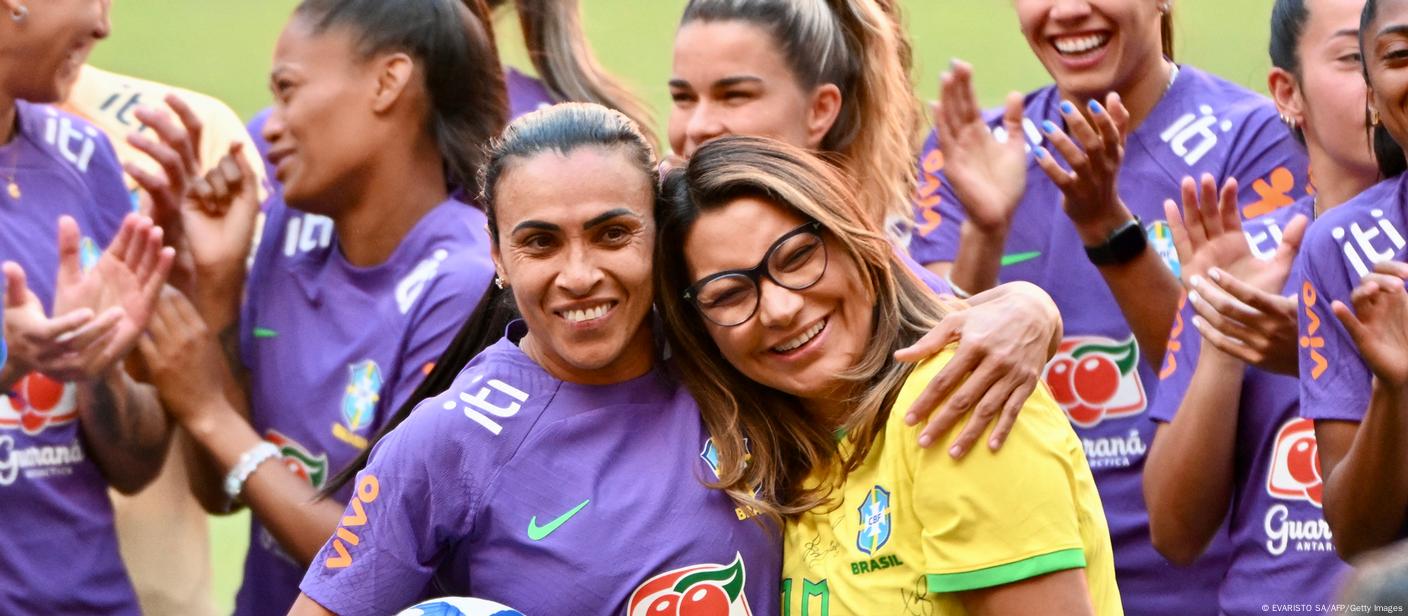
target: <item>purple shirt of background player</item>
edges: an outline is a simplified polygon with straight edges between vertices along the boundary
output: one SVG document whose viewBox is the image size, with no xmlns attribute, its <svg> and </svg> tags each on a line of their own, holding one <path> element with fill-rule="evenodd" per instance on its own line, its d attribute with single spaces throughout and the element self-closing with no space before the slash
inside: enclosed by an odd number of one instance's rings
<svg viewBox="0 0 1408 616">
<path fill-rule="evenodd" d="M 1296 273 L 1304 280 L 1297 291 L 1300 298 L 1299 326 L 1301 415 L 1307 419 L 1362 422 L 1369 404 L 1373 375 L 1345 328 L 1329 308 L 1336 299 L 1352 306 L 1351 294 L 1362 278 L 1380 261 L 1408 261 L 1408 210 L 1405 206 L 1408 189 L 1408 176 L 1401 175 L 1374 186 L 1319 218 L 1307 231 Z"/>
<path fill-rule="evenodd" d="M 493 274 L 483 212 L 476 208 L 453 200 L 440 204 L 417 223 L 385 263 L 366 269 L 348 264 L 334 243 L 309 242 L 308 226 L 327 224 L 325 235 L 332 237 L 331 222 L 273 203 L 268 210 L 263 236 L 250 274 L 240 327 L 243 360 L 250 370 L 250 420 L 257 433 L 281 448 L 284 463 L 319 489 L 331 474 L 354 459 L 392 411 L 400 406 L 452 338 L 489 284 Z M 237 596 L 237 614 L 283 613 L 295 600 L 304 569 L 287 556 L 257 519 L 253 519 L 243 584 Z M 343 502 L 352 495 L 348 488 L 332 497 Z"/>
<path fill-rule="evenodd" d="M 1157 391 L 1157 374 L 1141 357 L 1132 332 L 1104 280 L 1085 255 L 1082 242 L 1060 206 L 1062 194 L 1030 156 L 1026 192 L 1016 212 L 1007 240 L 999 281 L 1027 280 L 1050 293 L 1064 318 L 1065 340 L 1047 368 L 1045 379 L 1082 439 L 1104 503 L 1113 542 L 1118 580 L 1130 614 L 1203 614 L 1215 612 L 1215 591 L 1222 579 L 1229 550 L 1225 537 L 1216 541 L 1199 563 L 1187 569 L 1175 568 L 1153 549 L 1149 539 L 1142 487 L 1142 466 L 1155 427 L 1144 415 Z M 1267 99 L 1193 67 L 1183 66 L 1168 90 L 1143 123 L 1128 136 L 1118 185 L 1124 202 L 1145 225 L 1151 246 L 1177 274 L 1177 257 L 1161 207 L 1165 199 L 1178 196 L 1181 178 L 1206 174 L 1247 179 L 1241 198 L 1243 217 L 1253 218 L 1291 204 L 1304 190 L 1307 164 L 1303 153 L 1278 123 L 1276 110 Z M 955 260 L 964 211 L 942 173 L 942 156 L 932 135 L 921 156 L 916 228 L 909 249 L 921 264 Z M 1053 85 L 1025 96 L 1024 135 L 1030 146 L 1049 145 L 1037 127 L 1045 119 L 1064 126 L 1058 107 L 1061 95 Z M 1001 131 L 1001 111 L 985 116 L 995 131 Z M 1087 357 L 1099 357 L 1097 362 L 1075 361 Z"/>
<path fill-rule="evenodd" d="M 139 614 L 139 607 L 119 554 L 107 482 L 81 442 L 75 387 L 32 373 L 17 382 L 0 403 L 0 547 L 0 614 Z M 99 131 L 80 119 L 50 107 L 16 101 L 18 135 L 0 149 L 0 160 L 15 161 L 16 176 L 23 190 L 20 200 L 1 192 L 0 259 L 18 262 L 27 274 L 28 286 L 46 306 L 52 309 L 58 264 L 57 221 L 62 214 L 76 218 L 82 234 L 81 253 L 85 267 L 95 262 L 133 208 L 112 146 Z"/>
<path fill-rule="evenodd" d="M 1322 509 L 1323 483 L 1319 475 L 1313 422 L 1300 417 L 1297 379 L 1247 366 L 1235 417 L 1229 412 L 1226 420 L 1237 424 L 1232 502 L 1228 524 L 1232 547 L 1231 562 L 1218 594 L 1222 614 L 1237 615 L 1262 614 L 1264 604 L 1330 604 L 1348 566 L 1336 555 Z M 1159 393 L 1149 410 L 1150 419 L 1164 423 L 1173 422 L 1197 365 L 1203 340 L 1191 323 L 1193 309 L 1187 305 L 1180 313 L 1160 378 Z M 1254 255 L 1264 258 L 1274 254 L 1282 236 L 1281 230 L 1297 215 L 1313 216 L 1313 198 L 1304 198 L 1295 204 L 1245 224 L 1244 230 Z M 1298 293 L 1302 282 L 1294 272 L 1288 279 L 1281 295 Z"/>
<path fill-rule="evenodd" d="M 358 475 L 354 496 L 340 527 L 316 558 L 302 584 L 303 592 L 331 611 L 346 615 L 391 613 L 427 596 L 471 595 L 504 603 L 528 614 L 623 614 L 639 616 L 707 609 L 710 614 L 776 614 L 781 551 L 774 529 L 749 518 L 724 492 L 707 488 L 703 482 L 715 480 L 716 455 L 694 400 L 661 363 L 643 376 L 614 385 L 584 386 L 553 378 L 515 345 L 527 329 L 518 321 L 504 338 L 473 359 L 446 392 L 425 402 L 375 448 L 368 467 Z"/>
</svg>

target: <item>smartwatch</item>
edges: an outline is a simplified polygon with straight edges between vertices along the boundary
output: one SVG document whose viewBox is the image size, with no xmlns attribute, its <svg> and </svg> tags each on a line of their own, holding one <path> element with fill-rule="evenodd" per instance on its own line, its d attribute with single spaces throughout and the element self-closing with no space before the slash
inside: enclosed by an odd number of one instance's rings
<svg viewBox="0 0 1408 616">
<path fill-rule="evenodd" d="M 1137 216 L 1114 230 L 1103 243 L 1093 246 L 1086 246 L 1085 251 L 1090 262 L 1097 266 L 1109 266 L 1122 265 L 1131 261 L 1137 257 L 1147 248 L 1148 240 L 1141 220 Z"/>
</svg>

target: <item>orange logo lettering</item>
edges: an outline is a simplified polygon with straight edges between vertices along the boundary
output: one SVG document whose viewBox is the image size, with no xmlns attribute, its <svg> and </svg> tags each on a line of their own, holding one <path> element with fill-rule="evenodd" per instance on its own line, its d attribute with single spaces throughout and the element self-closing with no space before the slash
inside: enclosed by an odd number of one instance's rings
<svg viewBox="0 0 1408 616">
<path fill-rule="evenodd" d="M 345 544 L 356 546 L 360 544 L 360 537 L 350 529 L 364 526 L 368 520 L 366 506 L 376 500 L 379 495 L 379 481 L 374 475 L 367 474 L 359 480 L 354 496 L 349 505 L 351 513 L 343 516 L 341 523 L 334 536 L 331 547 L 336 554 L 326 559 L 325 566 L 330 569 L 346 568 L 352 564 L 353 559 Z"/>
<path fill-rule="evenodd" d="M 1321 319 L 1315 311 L 1314 307 L 1318 299 L 1318 294 L 1309 281 L 1303 283 L 1301 300 L 1308 324 L 1304 335 L 1300 337 L 1299 342 L 1300 347 L 1307 350 L 1313 365 L 1311 372 L 1312 379 L 1318 380 L 1328 366 L 1328 360 L 1318 351 L 1326 345 L 1323 336 L 1317 335 L 1322 323 Z"/>
<path fill-rule="evenodd" d="M 1173 326 L 1167 346 L 1164 365 L 1159 374 L 1160 381 L 1167 379 L 1177 372 L 1178 366 L 1175 354 L 1180 351 L 1182 347 L 1181 336 L 1185 328 L 1185 324 L 1182 313 L 1187 304 L 1187 295 L 1185 294 L 1180 298 Z"/>
<path fill-rule="evenodd" d="M 921 178 L 921 182 L 917 190 L 916 202 L 921 209 L 920 216 L 922 223 L 918 228 L 920 235 L 926 237 L 940 226 L 942 218 L 937 209 L 941 202 L 941 196 L 938 192 L 942 184 L 938 175 L 944 165 L 942 150 L 934 149 L 925 156 L 922 162 L 923 173 Z"/>
<path fill-rule="evenodd" d="M 1292 204 L 1294 200 L 1290 195 L 1295 186 L 1295 177 L 1287 168 L 1278 167 L 1265 179 L 1259 179 L 1253 184 L 1252 188 L 1261 199 L 1245 207 L 1242 213 L 1245 219 L 1254 218 Z"/>
</svg>

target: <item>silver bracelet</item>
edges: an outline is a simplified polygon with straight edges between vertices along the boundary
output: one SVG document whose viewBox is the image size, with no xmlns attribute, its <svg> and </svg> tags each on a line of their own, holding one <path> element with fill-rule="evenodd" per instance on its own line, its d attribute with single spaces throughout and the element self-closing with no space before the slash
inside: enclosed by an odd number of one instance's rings
<svg viewBox="0 0 1408 616">
<path fill-rule="evenodd" d="M 948 284 L 955 296 L 961 299 L 970 299 L 972 294 L 960 288 L 952 281 L 951 274 L 951 267 L 950 270 L 943 275 L 944 282 Z"/>
<path fill-rule="evenodd" d="M 262 441 L 242 454 L 236 464 L 230 469 L 224 481 L 224 490 L 232 503 L 238 499 L 248 478 L 263 463 L 271 459 L 279 458 L 281 453 L 278 447 L 266 441 Z"/>
</svg>

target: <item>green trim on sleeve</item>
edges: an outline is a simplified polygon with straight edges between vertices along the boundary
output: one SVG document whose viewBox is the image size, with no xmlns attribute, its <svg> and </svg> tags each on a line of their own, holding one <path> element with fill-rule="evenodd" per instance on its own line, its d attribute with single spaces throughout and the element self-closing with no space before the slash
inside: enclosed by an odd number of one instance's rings
<svg viewBox="0 0 1408 616">
<path fill-rule="evenodd" d="M 928 592 L 935 593 L 967 591 L 1003 585 L 1058 571 L 1083 568 L 1087 565 L 1083 548 L 1071 548 L 1036 556 L 1010 563 L 967 572 L 947 574 L 927 574 Z"/>
</svg>

